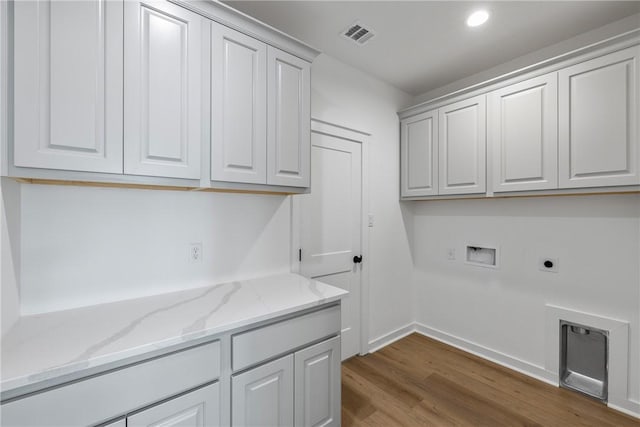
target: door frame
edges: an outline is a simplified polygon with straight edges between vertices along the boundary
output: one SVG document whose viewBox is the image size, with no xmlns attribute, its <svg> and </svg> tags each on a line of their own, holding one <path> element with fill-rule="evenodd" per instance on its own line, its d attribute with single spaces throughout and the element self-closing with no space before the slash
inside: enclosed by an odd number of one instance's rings
<svg viewBox="0 0 640 427">
<path fill-rule="evenodd" d="M 361 182 L 362 188 L 360 205 L 361 209 L 361 253 L 364 261 L 361 265 L 360 286 L 360 322 L 359 355 L 366 355 L 369 351 L 369 265 L 370 261 L 369 240 L 369 149 L 370 133 L 325 121 L 311 117 L 311 132 L 347 140 L 361 144 Z M 301 220 L 301 212 L 299 198 L 291 197 L 291 252 L 290 256 L 291 272 L 300 274 L 300 264 L 298 250 L 301 244 L 300 234 Z"/>
</svg>

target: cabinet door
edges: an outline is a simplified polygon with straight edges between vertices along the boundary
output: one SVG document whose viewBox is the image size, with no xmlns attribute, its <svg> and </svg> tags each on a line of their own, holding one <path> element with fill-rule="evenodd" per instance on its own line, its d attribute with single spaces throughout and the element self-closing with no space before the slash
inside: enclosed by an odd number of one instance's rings
<svg viewBox="0 0 640 427">
<path fill-rule="evenodd" d="M 503 88 L 490 93 L 487 100 L 488 112 L 488 134 L 493 191 L 510 191 L 553 189 L 557 188 L 557 73 L 552 73 Z"/>
<path fill-rule="evenodd" d="M 406 119 L 401 122 L 401 196 L 406 197 L 438 195 L 438 179 L 437 168 L 438 156 L 437 133 L 438 123 L 437 110 L 417 115 Z"/>
<path fill-rule="evenodd" d="M 266 118 L 266 44 L 216 23 L 212 23 L 212 112 L 211 123 L 212 129 L 211 180 L 265 184 L 267 163 L 266 146 L 267 133 Z"/>
<path fill-rule="evenodd" d="M 294 413 L 293 400 L 293 355 L 287 356 L 232 377 L 232 426 L 292 426 Z"/>
<path fill-rule="evenodd" d="M 328 340 L 295 353 L 295 426 L 339 426 L 341 418 L 340 340 L 340 336 Z"/>
<path fill-rule="evenodd" d="M 267 184 L 300 187 L 309 187 L 310 181 L 310 63 L 272 47 L 268 47 L 268 96 Z"/>
<path fill-rule="evenodd" d="M 168 2 L 160 1 L 126 1 L 125 6 L 125 110 L 124 144 L 125 148 L 124 170 L 126 174 L 195 179 L 200 179 L 201 128 L 202 50 L 203 27 L 206 21 L 198 15 Z"/>
<path fill-rule="evenodd" d="M 640 56 L 640 47 L 635 46 L 563 69 L 559 73 L 559 167 L 561 188 L 630 185 L 640 184 L 640 177 L 638 173 L 639 153 L 638 120 L 639 79 L 638 60 Z"/>
<path fill-rule="evenodd" d="M 14 46 L 16 54 L 14 60 L 14 162 L 15 166 L 94 172 L 122 173 L 123 45 L 123 2 L 103 0 L 81 1 L 14 1 Z"/>
<path fill-rule="evenodd" d="M 485 110 L 485 96 L 482 95 L 442 107 L 439 111 L 439 194 L 467 194 L 484 193 L 486 188 L 485 145 L 486 147 L 485 124 L 486 117 Z"/>
<path fill-rule="evenodd" d="M 157 405 L 130 416 L 127 419 L 127 427 L 151 427 L 155 426 L 162 427 L 211 427 L 220 425 L 220 408 L 219 383 L 214 383 Z"/>
</svg>

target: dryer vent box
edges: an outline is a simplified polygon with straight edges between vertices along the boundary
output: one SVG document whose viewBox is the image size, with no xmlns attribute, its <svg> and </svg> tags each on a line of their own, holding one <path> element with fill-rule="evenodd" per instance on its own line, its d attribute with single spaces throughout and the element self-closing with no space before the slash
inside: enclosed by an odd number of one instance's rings
<svg viewBox="0 0 640 427">
<path fill-rule="evenodd" d="M 590 327 L 560 320 L 560 386 L 569 389 L 580 392 L 596 399 L 606 402 L 608 397 L 608 332 Z"/>
<path fill-rule="evenodd" d="M 498 247 L 489 247 L 485 245 L 472 245 L 468 244 L 466 247 L 466 253 L 465 262 L 468 264 L 484 267 L 494 268 L 498 268 Z"/>
</svg>

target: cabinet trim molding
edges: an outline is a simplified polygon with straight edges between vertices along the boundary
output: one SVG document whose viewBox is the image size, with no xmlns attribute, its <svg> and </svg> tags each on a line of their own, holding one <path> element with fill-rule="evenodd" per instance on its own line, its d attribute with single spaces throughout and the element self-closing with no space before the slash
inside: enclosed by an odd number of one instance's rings
<svg viewBox="0 0 640 427">
<path fill-rule="evenodd" d="M 259 21 L 218 1 L 196 0 L 167 0 L 173 3 L 197 13 L 223 25 L 243 33 L 251 37 L 283 50 L 291 53 L 296 56 L 311 63 L 321 52 L 297 39 L 287 35 L 271 27 L 267 26 Z"/>
<path fill-rule="evenodd" d="M 400 110 L 397 114 L 402 119 L 455 102 L 482 94 L 532 78 L 558 70 L 582 62 L 639 44 L 640 40 L 640 28 L 638 28 L 621 34 L 559 55 L 478 83 Z"/>
</svg>

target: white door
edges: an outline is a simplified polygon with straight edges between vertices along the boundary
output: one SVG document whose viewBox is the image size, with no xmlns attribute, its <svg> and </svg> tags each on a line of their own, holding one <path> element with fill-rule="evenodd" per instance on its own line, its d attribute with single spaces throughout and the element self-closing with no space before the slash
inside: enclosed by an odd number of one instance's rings
<svg viewBox="0 0 640 427">
<path fill-rule="evenodd" d="M 92 172 L 122 173 L 123 49 L 123 1 L 81 1 L 14 1 L 14 40 L 16 53 L 14 64 L 14 161 L 16 166 Z"/>
<path fill-rule="evenodd" d="M 438 151 L 438 110 L 433 110 L 402 120 L 401 125 L 401 197 L 438 195 L 437 173 Z"/>
<path fill-rule="evenodd" d="M 125 174 L 194 179 L 200 179 L 200 156 L 202 140 L 202 68 L 208 57 L 202 49 L 206 20 L 197 14 L 165 1 L 126 1 L 125 6 L 125 90 L 124 143 L 125 152 L 124 167 Z"/>
<path fill-rule="evenodd" d="M 212 48 L 212 97 L 211 122 L 212 138 L 211 161 L 211 180 L 216 181 L 224 181 L 265 184 L 266 180 L 267 157 L 266 94 L 267 90 L 266 79 L 266 44 L 217 23 L 213 22 L 211 38 Z"/>
<path fill-rule="evenodd" d="M 488 135 L 493 186 L 495 192 L 509 191 L 557 189 L 557 73 L 551 73 L 499 89 L 489 94 L 487 99 L 488 117 Z"/>
<path fill-rule="evenodd" d="M 640 72 L 638 64 L 640 57 L 640 47 L 635 46 L 569 67 L 559 71 L 559 167 L 561 188 L 590 187 L 640 184 L 640 175 L 637 170 L 640 159 L 640 137 L 638 131 L 638 104 L 640 100 Z"/>
<path fill-rule="evenodd" d="M 342 360 L 360 352 L 361 317 L 361 264 L 354 263 L 354 257 L 361 255 L 362 188 L 362 165 L 361 144 L 348 139 L 312 132 L 311 160 L 312 186 L 310 194 L 299 195 L 300 208 L 301 274 L 347 290 L 349 294 L 342 302 Z"/>
<path fill-rule="evenodd" d="M 212 427 L 220 425 L 220 398 L 219 391 L 220 387 L 219 383 L 215 383 L 167 401 L 135 414 L 127 417 L 127 427 Z"/>
<path fill-rule="evenodd" d="M 267 184 L 284 186 L 309 187 L 310 108 L 310 63 L 273 47 L 269 46 L 267 62 L 268 135 L 267 144 Z"/>
<path fill-rule="evenodd" d="M 485 94 L 451 104 L 439 109 L 439 194 L 469 194 L 484 193 L 486 188 L 486 175 L 485 154 L 486 141 L 485 128 L 486 130 Z"/>
<path fill-rule="evenodd" d="M 336 337 L 296 352 L 294 356 L 295 366 L 295 425 L 300 427 L 307 426 L 339 426 L 341 420 L 340 337 Z"/>
<path fill-rule="evenodd" d="M 294 419 L 294 377 L 293 354 L 292 354 L 232 377 L 232 415 L 231 424 L 238 427 L 251 426 L 255 427 L 260 426 L 270 427 L 277 426 L 292 426 Z"/>
</svg>

